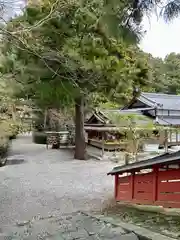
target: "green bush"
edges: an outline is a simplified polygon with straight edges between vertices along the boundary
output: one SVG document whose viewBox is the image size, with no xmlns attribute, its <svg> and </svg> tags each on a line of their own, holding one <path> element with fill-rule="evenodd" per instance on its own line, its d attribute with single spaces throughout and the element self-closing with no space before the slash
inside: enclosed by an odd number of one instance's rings
<svg viewBox="0 0 180 240">
<path fill-rule="evenodd" d="M 33 142 L 37 144 L 46 144 L 46 142 L 47 138 L 46 133 L 42 132 L 33 132 Z"/>
<path fill-rule="evenodd" d="M 13 124 L 15 123 L 11 121 L 13 120 L 8 119 L 0 121 L 0 166 L 4 166 L 6 162 L 9 150 L 10 143 L 10 139 L 11 139 L 16 136 L 17 132 L 17 124 Z"/>
<path fill-rule="evenodd" d="M 14 125 L 10 125 L 9 132 L 8 136 L 9 134 L 9 140 L 16 139 L 17 136 L 19 132 L 19 128 L 18 125 L 12 124 Z"/>
<path fill-rule="evenodd" d="M 0 167 L 4 165 L 5 165 L 7 158 L 9 150 L 9 139 L 6 137 L 2 137 L 1 135 L 0 140 Z"/>
<path fill-rule="evenodd" d="M 5 136 L 10 140 L 15 139 L 19 132 L 19 124 L 17 122 L 13 122 L 11 119 L 7 119 L 0 122 L 0 136 Z"/>
<path fill-rule="evenodd" d="M 10 134 L 8 135 L 13 139 L 15 139 L 19 132 L 19 125 L 17 124 L 11 124 L 9 130 Z"/>
</svg>

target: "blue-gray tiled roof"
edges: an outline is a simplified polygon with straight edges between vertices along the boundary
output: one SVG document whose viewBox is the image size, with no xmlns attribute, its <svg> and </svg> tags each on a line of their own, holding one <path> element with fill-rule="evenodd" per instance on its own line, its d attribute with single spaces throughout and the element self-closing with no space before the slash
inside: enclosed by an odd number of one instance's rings
<svg viewBox="0 0 180 240">
<path fill-rule="evenodd" d="M 172 125 L 170 126 L 175 126 L 180 125 L 180 117 L 178 118 L 169 117 L 165 117 L 163 118 L 158 118 L 157 124 L 158 123 L 160 125 L 167 126 L 165 125 L 169 126 Z"/>
<path fill-rule="evenodd" d="M 180 110 L 180 95 L 174 95 L 158 93 L 148 93 L 142 92 L 139 98 L 138 99 L 143 102 L 147 104 L 147 105 L 152 107 L 157 106 L 159 108 L 161 108 L 171 110 Z"/>
</svg>

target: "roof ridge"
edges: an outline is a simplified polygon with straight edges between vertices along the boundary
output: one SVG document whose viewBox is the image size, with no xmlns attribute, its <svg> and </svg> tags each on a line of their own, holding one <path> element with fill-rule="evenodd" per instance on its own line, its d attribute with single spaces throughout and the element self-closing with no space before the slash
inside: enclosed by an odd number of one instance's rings
<svg viewBox="0 0 180 240">
<path fill-rule="evenodd" d="M 149 92 L 142 92 L 142 94 L 149 94 L 147 95 L 151 94 L 160 95 L 167 96 L 180 97 L 180 95 L 172 94 L 163 93 Z"/>
<path fill-rule="evenodd" d="M 152 99 L 147 98 L 149 97 L 144 96 L 144 94 L 142 92 L 140 96 L 144 97 L 144 98 L 152 103 L 156 104 L 157 102 L 152 100 Z"/>
</svg>

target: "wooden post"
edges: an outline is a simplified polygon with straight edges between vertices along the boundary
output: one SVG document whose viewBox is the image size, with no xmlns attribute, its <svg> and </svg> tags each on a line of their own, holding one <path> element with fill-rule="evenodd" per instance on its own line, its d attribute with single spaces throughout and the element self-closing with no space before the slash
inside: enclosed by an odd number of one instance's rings
<svg viewBox="0 0 180 240">
<path fill-rule="evenodd" d="M 158 167 L 154 167 L 156 168 L 153 168 L 153 175 L 154 173 L 153 178 L 153 202 L 156 202 L 157 200 L 158 186 L 158 171 L 159 171 Z"/>
<path fill-rule="evenodd" d="M 170 143 L 172 143 L 172 129 L 170 129 Z"/>
<path fill-rule="evenodd" d="M 167 154 L 168 150 L 168 132 L 169 131 L 165 130 L 165 142 L 164 140 L 165 151 Z"/>
<path fill-rule="evenodd" d="M 128 165 L 129 163 L 129 154 L 127 153 L 125 153 L 125 158 L 124 156 L 125 160 L 125 165 Z"/>
<path fill-rule="evenodd" d="M 176 128 L 176 145 L 178 142 L 178 130 Z"/>
<path fill-rule="evenodd" d="M 130 185 L 131 193 L 131 200 L 133 200 L 134 196 L 134 182 L 135 172 L 132 172 L 131 175 Z"/>
<path fill-rule="evenodd" d="M 116 197 L 117 199 L 118 191 L 118 185 L 119 175 L 117 174 L 115 174 L 115 181 L 114 185 L 115 183 L 114 188 L 114 196 L 117 201 Z"/>
<path fill-rule="evenodd" d="M 104 156 L 104 148 L 105 138 L 104 140 L 105 135 L 104 137 L 105 133 L 103 131 L 102 134 L 102 160 Z"/>
<path fill-rule="evenodd" d="M 49 135 L 47 133 L 46 140 L 46 147 L 48 150 L 49 139 Z"/>
</svg>

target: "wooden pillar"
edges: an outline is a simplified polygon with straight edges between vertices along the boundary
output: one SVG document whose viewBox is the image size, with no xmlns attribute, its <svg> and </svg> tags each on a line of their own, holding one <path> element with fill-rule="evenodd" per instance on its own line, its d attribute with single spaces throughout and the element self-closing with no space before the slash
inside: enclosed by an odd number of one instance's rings
<svg viewBox="0 0 180 240">
<path fill-rule="evenodd" d="M 156 167 L 154 168 L 153 169 L 153 202 L 156 202 L 157 200 L 158 186 L 158 175 L 159 169 L 160 168 Z"/>
<path fill-rule="evenodd" d="M 170 129 L 170 144 L 172 141 L 172 129 Z"/>
<path fill-rule="evenodd" d="M 134 196 L 134 184 L 135 172 L 132 172 L 131 175 L 130 182 L 131 196 L 131 200 L 133 200 Z"/>
<path fill-rule="evenodd" d="M 166 154 L 168 151 L 168 132 L 166 128 L 165 133 L 165 139 L 164 144 Z"/>
<path fill-rule="evenodd" d="M 102 134 L 102 160 L 104 156 L 104 150 L 105 138 L 104 140 L 105 135 L 104 137 L 105 133 L 103 131 Z"/>
<path fill-rule="evenodd" d="M 128 165 L 129 163 L 129 154 L 127 153 L 126 152 L 124 157 L 125 163 L 125 165 Z"/>
<path fill-rule="evenodd" d="M 46 139 L 46 147 L 48 150 L 49 138 L 49 134 L 47 132 Z"/>
<path fill-rule="evenodd" d="M 178 130 L 176 128 L 176 145 L 178 142 Z"/>
<path fill-rule="evenodd" d="M 114 190 L 114 196 L 117 201 L 118 189 L 118 184 L 119 176 L 117 173 L 115 176 Z"/>
</svg>

